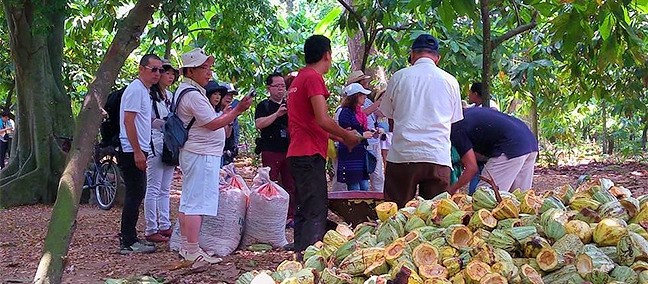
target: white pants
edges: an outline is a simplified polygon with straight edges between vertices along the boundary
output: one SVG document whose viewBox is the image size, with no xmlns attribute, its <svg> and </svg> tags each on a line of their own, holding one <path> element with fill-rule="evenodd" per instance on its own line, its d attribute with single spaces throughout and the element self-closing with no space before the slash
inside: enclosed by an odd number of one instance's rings
<svg viewBox="0 0 648 284">
<path fill-rule="evenodd" d="M 179 212 L 189 215 L 198 215 L 215 216 L 217 215 L 219 199 L 219 185 L 221 158 L 220 156 L 202 155 L 192 153 L 181 149 L 179 159 L 181 169 L 183 173 L 182 191 L 179 209 Z"/>
<path fill-rule="evenodd" d="M 144 201 L 144 212 L 146 223 L 145 235 L 149 236 L 154 234 L 161 230 L 166 230 L 170 228 L 171 224 L 169 218 L 169 210 L 170 188 L 174 173 L 175 167 L 164 164 L 161 160 L 162 145 L 155 145 L 155 155 L 149 154 L 147 161 L 147 186 Z"/>
<path fill-rule="evenodd" d="M 374 191 L 383 192 L 384 186 L 384 182 L 385 176 L 384 178 L 383 160 L 380 142 L 375 144 L 370 144 L 367 148 L 369 152 L 375 156 L 377 160 L 376 167 L 373 173 L 370 174 L 370 191 Z"/>
<path fill-rule="evenodd" d="M 534 167 L 538 152 L 533 152 L 516 158 L 508 159 L 503 153 L 501 156 L 494 158 L 490 158 L 485 165 L 481 175 L 487 177 L 491 176 L 496 185 L 503 191 L 512 191 L 518 188 L 522 190 L 527 190 L 532 188 L 533 177 L 534 173 Z M 486 186 L 486 184 L 481 180 L 478 186 Z"/>
</svg>

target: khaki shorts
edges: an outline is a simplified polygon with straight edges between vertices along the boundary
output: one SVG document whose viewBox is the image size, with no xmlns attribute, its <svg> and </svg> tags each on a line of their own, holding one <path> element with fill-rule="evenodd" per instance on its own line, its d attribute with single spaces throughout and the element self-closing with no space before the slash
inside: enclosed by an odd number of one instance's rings
<svg viewBox="0 0 648 284">
<path fill-rule="evenodd" d="M 481 175 L 487 177 L 491 177 L 500 190 L 505 191 L 512 191 L 518 188 L 522 190 L 527 190 L 532 188 L 533 177 L 534 173 L 534 167 L 538 152 L 530 152 L 532 153 L 509 159 L 503 154 L 498 157 L 489 159 L 485 165 Z M 482 180 L 477 186 L 488 186 Z"/>
</svg>

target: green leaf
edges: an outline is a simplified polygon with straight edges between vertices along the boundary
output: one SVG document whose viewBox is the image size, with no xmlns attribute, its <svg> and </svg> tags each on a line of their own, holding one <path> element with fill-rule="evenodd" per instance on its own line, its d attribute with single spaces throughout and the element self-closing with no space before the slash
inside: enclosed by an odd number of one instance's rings
<svg viewBox="0 0 648 284">
<path fill-rule="evenodd" d="M 457 15 L 454 8 L 450 2 L 451 1 L 443 1 L 437 10 L 443 24 L 445 26 L 450 29 L 452 26 L 454 22 L 457 17 Z"/>
<path fill-rule="evenodd" d="M 612 31 L 613 26 L 615 25 L 616 21 L 613 15 L 612 14 L 608 14 L 605 18 L 601 25 L 599 27 L 599 31 L 601 36 L 603 40 L 607 40 L 609 37 Z"/>
<path fill-rule="evenodd" d="M 633 0 L 631 5 L 638 11 L 644 13 L 644 14 L 648 14 L 648 0 Z"/>
<path fill-rule="evenodd" d="M 314 30 L 314 34 L 324 34 L 328 31 L 330 26 L 336 21 L 342 12 L 344 8 L 337 6 L 339 7 L 334 7 L 316 26 Z"/>
<path fill-rule="evenodd" d="M 450 41 L 449 44 L 451 50 L 456 53 L 457 52 L 458 52 L 460 48 L 458 44 L 454 41 Z"/>
</svg>

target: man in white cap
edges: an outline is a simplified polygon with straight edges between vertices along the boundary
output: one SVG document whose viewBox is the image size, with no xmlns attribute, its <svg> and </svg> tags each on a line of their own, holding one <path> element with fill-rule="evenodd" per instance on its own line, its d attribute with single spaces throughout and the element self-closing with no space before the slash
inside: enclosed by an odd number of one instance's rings
<svg viewBox="0 0 648 284">
<path fill-rule="evenodd" d="M 138 78 L 132 81 L 126 88 L 123 93 L 120 104 L 120 132 L 119 137 L 121 149 L 118 159 L 118 164 L 123 175 L 126 190 L 121 219 L 120 240 L 120 254 L 143 253 L 150 253 L 155 251 L 155 245 L 138 240 L 136 228 L 139 214 L 139 209 L 145 196 L 146 188 L 146 179 L 147 157 L 151 150 L 151 122 L 152 102 L 149 94 L 151 86 L 158 83 L 161 75 L 164 71 L 160 58 L 153 54 L 147 54 L 141 58 L 138 70 Z"/>
<path fill-rule="evenodd" d="M 202 49 L 197 48 L 187 53 L 182 55 L 182 73 L 184 77 L 174 97 L 174 104 L 177 104 L 177 115 L 189 129 L 188 139 L 181 150 L 179 160 L 183 175 L 182 192 L 179 209 L 181 241 L 180 255 L 186 260 L 193 261 L 204 261 L 210 263 L 221 262 L 220 258 L 209 255 L 199 247 L 198 241 L 203 215 L 216 216 L 218 207 L 218 196 L 219 172 L 225 139 L 225 127 L 234 120 L 237 116 L 250 107 L 252 101 L 252 97 L 246 97 L 231 111 L 218 116 L 206 96 L 205 87 L 212 77 L 213 56 L 207 56 Z M 186 89 L 191 89 L 182 96 L 178 102 L 179 96 Z"/>
</svg>

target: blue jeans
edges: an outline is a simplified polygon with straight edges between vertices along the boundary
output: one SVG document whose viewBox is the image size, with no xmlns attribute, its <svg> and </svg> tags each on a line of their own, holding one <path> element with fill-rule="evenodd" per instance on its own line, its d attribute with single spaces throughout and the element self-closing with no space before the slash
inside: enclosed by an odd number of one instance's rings
<svg viewBox="0 0 648 284">
<path fill-rule="evenodd" d="M 354 183 L 347 183 L 347 190 L 352 191 L 368 191 L 369 189 L 369 180 L 361 180 L 361 181 Z"/>
<path fill-rule="evenodd" d="M 473 177 L 470 182 L 468 190 L 470 196 L 471 195 L 476 191 L 476 189 L 478 184 L 480 180 L 480 178 L 479 178 L 483 169 L 485 165 L 485 163 L 478 163 L 478 171 Z"/>
</svg>

